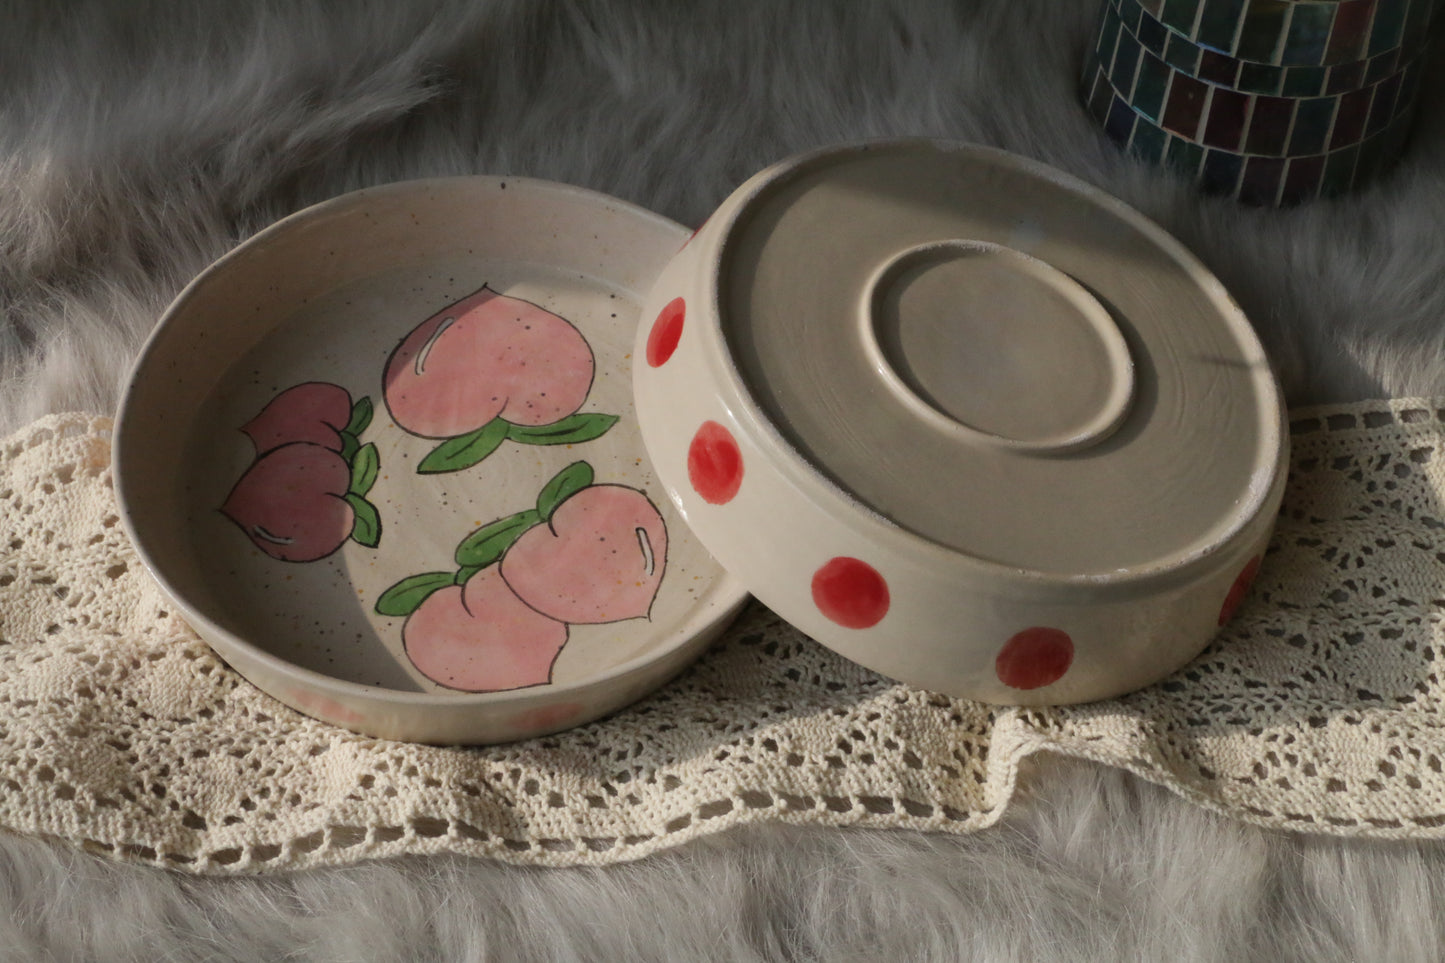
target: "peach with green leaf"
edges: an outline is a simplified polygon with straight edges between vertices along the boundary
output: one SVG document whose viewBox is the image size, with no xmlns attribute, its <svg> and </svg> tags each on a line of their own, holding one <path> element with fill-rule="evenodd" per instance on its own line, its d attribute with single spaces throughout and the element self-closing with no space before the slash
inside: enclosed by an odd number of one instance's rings
<svg viewBox="0 0 1445 963">
<path fill-rule="evenodd" d="M 355 523 L 355 511 L 345 498 L 350 482 L 350 468 L 337 452 L 311 442 L 296 442 L 273 449 L 258 459 L 236 484 L 220 509 L 265 553 L 284 562 L 308 562 L 330 555 L 349 537 Z"/>
<path fill-rule="evenodd" d="M 483 288 L 438 312 L 413 329 L 390 354 L 383 375 L 383 399 L 395 423 L 413 435 L 444 440 L 418 464 L 419 473 L 452 472 L 473 466 L 507 441 L 533 445 L 576 444 L 601 436 L 618 420 L 616 415 L 579 412 L 591 389 L 595 364 L 592 350 L 581 332 L 568 320 L 533 303 Z"/>
<path fill-rule="evenodd" d="M 492 566 L 468 578 L 464 585 L 448 584 L 430 593 L 406 619 L 402 631 L 404 651 L 417 670 L 441 686 L 471 692 L 503 691 L 549 683 L 553 664 L 568 638 L 568 626 L 542 615 L 520 601 Z"/>
<path fill-rule="evenodd" d="M 357 438 L 373 417 L 370 399 L 364 396 L 353 405 L 346 389 L 324 382 L 307 382 L 281 392 L 241 430 L 251 438 L 259 455 L 228 494 L 220 509 L 266 554 L 285 562 L 310 562 L 333 554 L 349 537 L 372 548 L 380 544 L 381 520 L 375 506 L 365 498 L 379 474 L 379 457 L 375 444 L 362 445 Z"/>
<path fill-rule="evenodd" d="M 280 393 L 254 418 L 240 429 L 252 439 L 259 455 L 290 442 L 308 442 L 339 452 L 343 446 L 340 434 L 351 418 L 352 403 L 348 392 L 340 386 L 322 382 L 309 382 L 296 385 Z"/>
<path fill-rule="evenodd" d="M 545 524 L 536 525 L 519 537 L 501 560 L 501 575 L 518 597 L 539 612 L 557 620 L 574 624 L 604 623 L 648 616 L 666 569 L 667 533 L 663 518 L 643 492 L 622 485 L 604 484 L 586 486 L 556 507 Z"/>
<path fill-rule="evenodd" d="M 536 426 L 553 423 L 576 412 L 587 397 L 594 374 L 593 354 L 581 333 L 569 321 L 532 303 L 499 294 L 487 286 L 418 324 L 391 354 L 383 375 L 385 403 L 397 425 L 414 434 L 432 438 L 449 438 L 472 432 L 498 417 L 514 424 Z"/>
<path fill-rule="evenodd" d="M 341 386 L 325 382 L 306 382 L 291 387 L 279 393 L 252 419 L 240 428 L 252 439 L 258 456 L 292 442 L 310 442 L 340 453 L 349 459 L 359 446 L 358 438 L 369 424 L 372 416 L 372 403 L 368 397 L 362 397 L 353 405 L 349 392 Z"/>
<path fill-rule="evenodd" d="M 406 618 L 402 641 L 416 669 L 439 684 L 471 691 L 487 691 L 545 682 L 542 671 L 565 643 L 569 625 L 603 623 L 648 616 L 666 567 L 667 533 L 662 517 L 643 492 L 620 485 L 594 485 L 594 469 L 584 460 L 567 465 L 543 485 L 532 507 L 501 517 L 470 532 L 455 548 L 455 570 L 426 572 L 405 577 L 382 592 L 374 606 L 377 614 Z"/>
</svg>

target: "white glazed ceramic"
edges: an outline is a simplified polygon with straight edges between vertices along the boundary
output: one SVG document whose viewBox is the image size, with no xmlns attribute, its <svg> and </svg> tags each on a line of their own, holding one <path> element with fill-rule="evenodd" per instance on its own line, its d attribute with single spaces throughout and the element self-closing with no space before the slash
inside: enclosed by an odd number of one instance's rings
<svg viewBox="0 0 1445 963">
<path fill-rule="evenodd" d="M 901 680 L 950 694 L 1006 704 L 1074 703 L 1118 695 L 1155 681 L 1194 658 L 1233 612 L 1258 566 L 1282 495 L 1286 448 L 1283 406 L 1264 353 L 1250 326 L 1215 278 L 1174 239 L 1125 205 L 1044 165 L 991 149 L 904 140 L 830 149 L 784 161 L 741 186 L 673 258 L 644 305 L 633 366 L 638 419 L 658 475 L 694 533 L 751 591 L 790 622 L 850 659 Z"/>
<path fill-rule="evenodd" d="M 291 216 L 250 239 L 198 277 L 169 308 L 140 356 L 121 406 L 116 436 L 116 477 L 123 518 L 141 557 L 192 626 L 238 671 L 274 697 L 310 715 L 378 737 L 440 743 L 484 743 L 534 736 L 597 718 L 647 693 L 692 660 L 737 612 L 747 595 L 686 530 L 653 476 L 633 415 L 629 361 L 640 301 L 687 232 L 673 223 L 620 201 L 576 188 L 525 179 L 476 177 L 397 184 L 347 195 Z"/>
</svg>

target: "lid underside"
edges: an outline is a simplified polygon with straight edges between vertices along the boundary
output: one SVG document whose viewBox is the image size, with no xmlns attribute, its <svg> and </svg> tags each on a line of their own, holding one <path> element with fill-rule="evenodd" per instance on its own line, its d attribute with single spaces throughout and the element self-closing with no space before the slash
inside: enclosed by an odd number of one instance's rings
<svg viewBox="0 0 1445 963">
<path fill-rule="evenodd" d="M 911 143 L 824 155 L 770 182 L 743 208 L 723 248 L 718 297 L 723 329 L 740 374 L 761 411 L 788 444 L 850 496 L 905 529 L 972 557 L 1038 572 L 1101 576 L 1163 567 L 1209 551 L 1256 513 L 1279 463 L 1279 400 L 1265 357 L 1250 327 L 1214 279 L 1145 219 L 995 151 L 958 151 Z"/>
</svg>

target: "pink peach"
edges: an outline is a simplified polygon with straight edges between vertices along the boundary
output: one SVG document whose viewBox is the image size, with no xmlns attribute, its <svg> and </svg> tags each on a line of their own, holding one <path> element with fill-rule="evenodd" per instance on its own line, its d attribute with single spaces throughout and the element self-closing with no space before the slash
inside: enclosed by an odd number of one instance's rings
<svg viewBox="0 0 1445 963">
<path fill-rule="evenodd" d="M 568 638 L 568 626 L 542 615 L 520 601 L 502 579 L 494 566 L 471 577 L 464 586 L 450 585 L 429 595 L 404 623 L 402 633 L 405 652 L 419 672 L 440 685 L 469 692 L 501 691 L 549 683 L 553 663 Z"/>
<path fill-rule="evenodd" d="M 570 322 L 529 302 L 505 296 L 485 288 L 437 313 L 414 329 L 393 352 L 384 369 L 384 399 L 394 421 L 409 433 L 432 438 L 450 438 L 473 432 L 498 417 L 522 426 L 548 425 L 576 412 L 587 398 L 594 372 L 594 357 L 584 337 Z"/>
<path fill-rule="evenodd" d="M 521 535 L 501 559 L 500 573 L 518 597 L 541 614 L 572 624 L 602 623 L 647 616 L 664 574 L 667 550 L 667 532 L 662 516 L 642 492 L 623 486 L 589 485 L 560 504 L 546 524 L 536 526 Z"/>
</svg>

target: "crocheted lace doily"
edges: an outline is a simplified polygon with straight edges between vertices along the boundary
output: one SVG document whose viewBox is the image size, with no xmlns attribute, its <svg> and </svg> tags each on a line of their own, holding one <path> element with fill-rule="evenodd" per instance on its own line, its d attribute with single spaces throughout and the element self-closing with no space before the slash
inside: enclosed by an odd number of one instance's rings
<svg viewBox="0 0 1445 963">
<path fill-rule="evenodd" d="M 109 473 L 109 421 L 84 415 L 51 416 L 0 444 L 0 827 L 65 840 L 112 857 L 207 873 L 250 873 L 445 850 L 531 864 L 597 864 L 625 860 L 735 825 L 759 820 L 968 832 L 995 823 L 1011 797 L 1020 760 L 1042 749 L 1123 767 L 1214 810 L 1260 825 L 1373 837 L 1439 837 L 1445 824 L 1445 740 L 1440 663 L 1445 654 L 1445 411 L 1428 401 L 1390 401 L 1295 413 L 1291 478 L 1277 532 L 1251 597 L 1216 643 L 1188 667 L 1158 685 L 1118 700 L 1062 709 L 1004 709 L 933 695 L 872 674 L 822 648 L 756 605 L 699 663 L 657 694 L 607 719 L 553 737 L 493 748 L 439 748 L 374 740 L 316 722 L 268 698 L 234 673 L 173 614 L 134 556 L 119 524 Z"/>
</svg>

